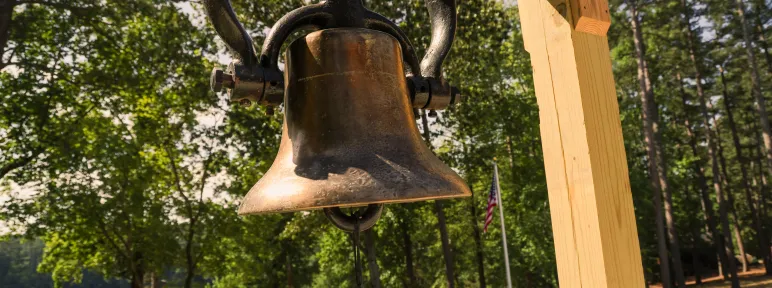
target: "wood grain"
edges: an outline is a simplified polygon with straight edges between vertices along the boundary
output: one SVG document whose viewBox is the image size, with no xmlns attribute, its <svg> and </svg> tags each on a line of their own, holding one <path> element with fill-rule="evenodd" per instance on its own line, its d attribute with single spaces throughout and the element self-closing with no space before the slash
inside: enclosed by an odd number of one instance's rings
<svg viewBox="0 0 772 288">
<path fill-rule="evenodd" d="M 573 22 L 575 31 L 584 32 L 591 34 L 605 36 L 607 33 L 611 23 L 608 2 L 608 0 L 571 0 L 569 5 L 571 8 Z"/>
<path fill-rule="evenodd" d="M 530 53 L 539 108 L 542 140 L 557 261 L 559 282 L 562 287 L 644 287 L 644 279 L 618 108 L 607 39 L 605 36 L 576 30 L 565 10 L 560 12 L 555 0 L 519 1 L 521 22 L 526 49 Z"/>
</svg>

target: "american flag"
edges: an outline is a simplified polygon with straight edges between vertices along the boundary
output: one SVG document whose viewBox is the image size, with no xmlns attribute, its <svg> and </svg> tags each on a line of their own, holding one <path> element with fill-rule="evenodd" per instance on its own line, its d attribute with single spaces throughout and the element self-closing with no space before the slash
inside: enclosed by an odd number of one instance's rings
<svg viewBox="0 0 772 288">
<path fill-rule="evenodd" d="M 494 173 L 493 179 L 488 199 L 487 211 L 485 219 L 484 232 L 487 232 L 488 225 L 492 222 L 493 218 L 493 211 L 495 206 L 497 206 L 497 193 L 499 193 L 498 188 L 498 177 L 497 173 Z"/>
</svg>

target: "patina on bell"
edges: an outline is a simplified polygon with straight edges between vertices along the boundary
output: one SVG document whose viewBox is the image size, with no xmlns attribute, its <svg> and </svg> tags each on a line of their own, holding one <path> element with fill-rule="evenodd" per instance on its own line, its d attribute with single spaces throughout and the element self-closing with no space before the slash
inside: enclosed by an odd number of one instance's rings
<svg viewBox="0 0 772 288">
<path fill-rule="evenodd" d="M 286 83 L 284 100 L 285 108 L 283 131 L 279 152 L 270 169 L 249 192 L 239 210 L 239 215 L 298 211 L 335 207 L 363 206 L 369 204 L 406 202 L 445 198 L 469 196 L 471 192 L 460 177 L 429 150 L 419 135 L 409 98 L 399 41 L 388 34 L 373 30 L 356 28 L 337 28 L 317 31 L 295 41 L 287 48 L 285 72 Z"/>
</svg>

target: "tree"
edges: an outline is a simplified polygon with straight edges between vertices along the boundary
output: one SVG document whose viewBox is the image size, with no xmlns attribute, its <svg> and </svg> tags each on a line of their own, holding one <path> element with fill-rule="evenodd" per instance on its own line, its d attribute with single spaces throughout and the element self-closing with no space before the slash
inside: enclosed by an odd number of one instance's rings
<svg viewBox="0 0 772 288">
<path fill-rule="evenodd" d="M 709 159 L 712 167 L 712 174 L 717 203 L 719 207 L 719 217 L 722 229 L 727 255 L 732 256 L 734 255 L 733 243 L 730 235 L 731 231 L 729 227 L 728 213 L 728 208 L 725 202 L 724 189 L 721 184 L 719 178 L 720 174 L 718 154 L 716 141 L 712 133 L 707 101 L 703 86 L 703 65 L 701 61 L 701 55 L 697 49 L 699 45 L 691 27 L 692 15 L 692 8 L 687 4 L 686 0 L 682 0 L 682 6 L 688 52 L 694 72 L 696 90 L 698 102 L 702 116 L 702 123 L 705 130 L 704 134 L 707 142 Z M 733 287 L 739 287 L 736 264 L 731 257 L 728 262 L 729 273 L 731 277 Z"/>
<path fill-rule="evenodd" d="M 375 243 L 375 234 L 372 229 L 364 232 L 365 240 L 365 247 L 370 278 L 370 282 L 372 287 L 377 288 L 381 287 L 380 275 L 379 268 L 377 261 Z"/>
<path fill-rule="evenodd" d="M 705 173 L 702 164 L 702 157 L 698 147 L 698 138 L 692 127 L 688 116 L 688 112 L 695 109 L 689 109 L 690 105 L 683 84 L 680 74 L 676 74 L 683 107 L 686 112 L 683 118 L 684 123 L 687 133 L 689 146 L 692 154 L 697 159 L 692 165 L 696 178 L 696 184 L 697 188 L 700 192 L 700 200 L 707 228 L 706 229 L 716 248 L 722 271 L 726 277 L 730 270 L 728 266 L 729 259 L 725 249 L 724 238 L 718 230 L 713 206 L 713 202 L 709 196 L 709 190 Z"/>
<path fill-rule="evenodd" d="M 12 141 L 3 143 L 9 149 L 33 150 L 25 156 L 10 155 L 10 162 L 31 158 L 24 170 L 15 170 L 9 180 L 37 185 L 33 195 L 4 202 L 3 218 L 25 224 L 21 230 L 29 237 L 42 237 L 46 242 L 46 250 L 39 270 L 53 274 L 56 283 L 81 281 L 84 268 L 98 271 L 105 276 L 129 279 L 133 287 L 143 287 L 147 274 L 160 274 L 169 267 L 179 264 L 184 267 L 185 286 L 190 287 L 200 259 L 206 254 L 212 235 L 205 226 L 217 224 L 208 212 L 217 208 L 218 203 L 203 196 L 211 176 L 220 169 L 217 161 L 223 154 L 211 139 L 216 128 L 209 127 L 200 119 L 217 100 L 208 93 L 206 79 L 200 75 L 209 66 L 202 53 L 208 49 L 207 34 L 200 31 L 172 4 L 135 1 L 99 7 L 99 14 L 77 14 L 85 18 L 72 23 L 67 11 L 88 11 L 95 8 L 82 3 L 64 3 L 65 11 L 51 11 L 60 4 L 28 4 L 13 16 L 27 26 L 14 25 L 9 42 L 21 71 L 17 78 L 3 72 L 0 86 L 12 88 L 2 95 L 7 101 L 3 108 L 16 112 L 4 114 L 1 127 L 14 136 Z M 33 42 L 22 37 L 37 32 L 44 36 Z"/>
<path fill-rule="evenodd" d="M 453 253 L 448 234 L 445 214 L 441 200 L 434 200 L 434 208 L 438 221 L 438 226 L 440 233 L 443 253 L 443 257 L 445 261 L 446 279 L 448 287 L 455 287 L 455 278 L 453 257 Z M 426 111 L 422 109 L 421 114 L 422 127 L 424 139 L 431 148 L 431 134 Z"/>
<path fill-rule="evenodd" d="M 735 10 L 738 16 L 742 30 L 744 44 L 751 75 L 751 91 L 754 96 L 756 110 L 758 114 L 761 127 L 763 143 L 768 166 L 772 168 L 772 128 L 770 124 L 766 106 L 766 101 L 762 92 L 761 83 L 762 83 L 756 56 L 754 45 L 753 45 L 751 28 L 746 17 L 744 2 L 741 0 L 735 0 L 734 3 L 736 5 Z M 761 225 L 756 213 L 752 212 L 754 221 L 756 221 L 757 235 L 760 247 L 759 253 L 762 253 L 764 260 L 766 272 L 767 275 L 772 275 L 772 249 L 769 248 L 769 241 L 766 235 L 759 225 Z"/>
<path fill-rule="evenodd" d="M 102 12 L 100 8 L 80 2 L 64 3 L 41 1 L 37 4 L 28 4 L 24 1 L 4 1 L 0 9 L 0 68 L 3 93 L 0 124 L 4 134 L 0 149 L 6 152 L 0 156 L 0 179 L 20 168 L 32 164 L 44 165 L 66 155 L 67 151 L 63 151 L 69 133 L 78 129 L 83 118 L 101 104 L 102 95 L 92 95 L 85 97 L 74 92 L 80 89 L 79 83 L 69 82 L 71 74 L 86 73 L 83 66 L 67 57 L 78 54 L 82 55 L 94 51 L 87 43 L 89 39 L 75 36 L 91 33 L 97 34 L 105 32 L 103 28 L 86 20 Z"/>
<path fill-rule="evenodd" d="M 649 73 L 639 11 L 638 2 L 629 3 L 631 16 L 631 24 L 637 57 L 638 69 L 638 76 L 642 105 L 644 134 L 646 139 L 650 182 L 654 194 L 653 199 L 657 229 L 660 264 L 660 273 L 663 285 L 670 286 L 670 264 L 665 235 L 663 235 L 665 228 L 664 220 L 667 219 L 668 224 L 667 230 L 671 245 L 676 276 L 676 282 L 680 287 L 684 287 L 683 270 L 681 266 L 679 248 L 672 218 L 672 202 L 667 191 L 668 185 L 665 164 L 658 128 L 658 108 L 654 98 L 654 94 Z M 662 210 L 662 194 L 666 195 L 665 215 Z"/>
<path fill-rule="evenodd" d="M 230 60 L 196 1 L 110 1 L 0 0 L 0 190 L 0 222 L 13 230 L 0 243 L 0 282 L 18 286 L 84 285 L 145 285 L 235 287 L 341 287 L 355 284 L 350 235 L 333 227 L 319 211 L 239 217 L 235 212 L 243 196 L 263 175 L 277 155 L 283 111 L 268 116 L 262 106 L 241 107 L 207 91 L 207 71 Z M 609 36 L 644 269 L 649 282 L 681 283 L 682 272 L 721 270 L 729 277 L 732 252 L 727 256 L 726 243 L 746 248 L 749 255 L 762 256 L 769 219 L 769 166 L 754 86 L 765 96 L 766 62 L 759 62 L 755 81 L 747 52 L 767 54 L 768 7 L 764 1 L 669 0 L 665 1 L 611 1 L 612 24 Z M 387 205 L 377 225 L 363 236 L 370 285 L 388 287 L 499 287 L 505 285 L 500 229 L 495 224 L 482 234 L 479 225 L 484 218 L 493 160 L 498 159 L 511 266 L 514 281 L 528 287 L 558 286 L 539 126 L 539 113 L 533 89 L 532 68 L 523 46 L 516 7 L 510 1 L 458 0 L 458 28 L 453 48 L 444 63 L 444 77 L 464 94 L 466 100 L 432 118 L 419 119 L 437 155 L 466 179 L 474 194 L 471 198 Z M 424 0 L 366 1 L 367 6 L 393 20 L 404 30 L 421 58 L 432 37 Z M 235 12 L 259 46 L 273 22 L 308 1 L 232 1 Z M 36 250 L 28 253 L 16 240 L 26 237 Z M 295 32 L 287 42 L 302 36 L 309 30 Z M 751 5 L 755 9 L 737 10 L 738 5 Z"/>
</svg>

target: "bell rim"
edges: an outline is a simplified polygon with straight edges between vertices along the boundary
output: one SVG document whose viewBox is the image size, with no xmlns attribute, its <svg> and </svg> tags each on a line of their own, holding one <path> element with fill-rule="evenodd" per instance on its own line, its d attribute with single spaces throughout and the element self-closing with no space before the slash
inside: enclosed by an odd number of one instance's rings
<svg viewBox="0 0 772 288">
<path fill-rule="evenodd" d="M 417 202 L 421 202 L 433 200 L 444 200 L 458 198 L 466 198 L 472 196 L 471 191 L 472 190 L 466 189 L 460 194 L 456 194 L 436 196 L 432 196 L 395 200 L 387 200 L 362 203 L 351 203 L 347 204 L 345 203 L 333 205 L 326 205 L 293 209 L 266 210 L 258 211 L 243 211 L 248 209 L 243 208 L 244 203 L 240 204 L 238 212 L 239 216 L 259 215 L 291 213 L 320 210 L 327 208 L 339 207 L 344 208 L 363 207 L 372 204 L 403 204 Z"/>
</svg>

